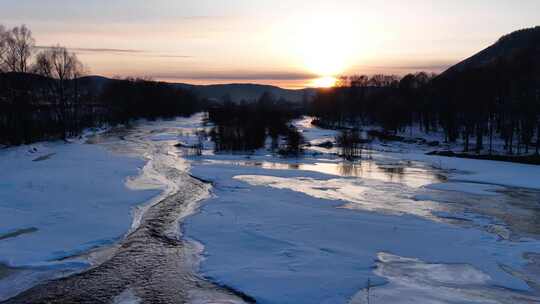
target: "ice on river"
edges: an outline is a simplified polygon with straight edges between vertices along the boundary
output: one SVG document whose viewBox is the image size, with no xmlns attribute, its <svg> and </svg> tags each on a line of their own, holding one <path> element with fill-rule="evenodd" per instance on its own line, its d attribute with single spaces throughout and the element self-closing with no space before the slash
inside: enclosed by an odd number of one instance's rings
<svg viewBox="0 0 540 304">
<path fill-rule="evenodd" d="M 132 226 L 132 212 L 135 207 L 159 193 L 155 190 L 133 191 L 126 186 L 126 181 L 130 178 L 138 175 L 145 162 L 141 159 L 133 158 L 116 155 L 99 146 L 80 143 L 70 143 L 53 142 L 5 149 L 0 152 L 0 263 L 21 270 L 14 273 L 15 277 L 0 278 L 0 299 L 47 277 L 57 273 L 55 270 L 67 270 L 71 271 L 88 267 L 85 263 L 66 262 L 61 259 L 82 253 L 95 247 L 111 244 L 120 239 Z M 29 267 L 34 268 L 34 272 L 29 271 Z"/>
<path fill-rule="evenodd" d="M 511 269 L 522 269 L 527 262 L 521 256 L 527 252 L 539 252 L 539 242 L 519 242 L 501 241 L 496 235 L 475 228 L 452 225 L 410 215 L 395 215 L 366 208 L 368 212 L 339 208 L 347 201 L 353 201 L 380 184 L 352 191 L 347 188 L 340 193 L 342 186 L 329 176 L 320 173 L 298 170 L 280 170 L 222 164 L 193 165 L 192 174 L 213 181 L 215 196 L 203 206 L 201 212 L 188 220 L 185 225 L 186 235 L 205 244 L 206 257 L 201 270 L 205 276 L 253 296 L 261 303 L 345 303 L 366 286 L 368 280 L 377 286 L 392 281 L 372 270 L 381 251 L 401 256 L 412 257 L 430 263 L 470 265 L 462 268 L 469 272 L 455 271 L 449 274 L 457 281 L 472 274 L 483 278 L 482 288 L 490 289 L 500 285 L 518 296 L 531 291 L 525 282 L 509 273 L 500 266 L 504 265 Z M 392 203 L 400 188 L 390 189 L 386 196 L 377 196 L 379 206 Z M 431 280 L 442 280 L 436 272 Z"/>
<path fill-rule="evenodd" d="M 205 245 L 205 259 L 201 266 L 202 275 L 248 294 L 262 303 L 369 303 L 404 303 L 408 301 L 423 303 L 521 303 L 539 302 L 537 272 L 526 257 L 540 251 L 539 229 L 528 224 L 539 214 L 535 207 L 537 193 L 513 189 L 505 186 L 540 189 L 540 167 L 426 156 L 412 146 L 402 153 L 374 152 L 371 159 L 353 163 L 339 161 L 335 155 L 336 149 L 309 148 L 318 154 L 299 159 L 281 159 L 260 151 L 252 155 L 209 155 L 193 159 L 192 174 L 213 183 L 215 196 L 204 204 L 200 212 L 187 220 L 184 226 L 187 236 Z M 309 118 L 294 123 L 312 144 L 334 139 L 336 132 L 315 128 L 309 124 Z M 509 231 L 526 234 L 532 238 L 509 238 Z"/>
<path fill-rule="evenodd" d="M 482 195 L 497 195 L 496 191 L 503 191 L 505 188 L 501 186 L 479 183 L 452 182 L 448 182 L 446 183 L 439 183 L 427 185 L 427 188 L 432 189 L 446 191 L 454 191 L 467 193 L 471 194 Z"/>
<path fill-rule="evenodd" d="M 111 154 L 102 147 L 77 143 L 70 144 L 58 143 L 50 143 L 7 149 L 0 153 L 0 235 L 4 236 L 0 242 L 0 261 L 11 266 L 24 266 L 39 265 L 79 253 L 92 247 L 114 242 L 130 229 L 131 221 L 131 211 L 133 207 L 156 195 L 156 191 L 135 191 L 128 189 L 125 183 L 128 177 L 137 176 L 144 163 L 141 159 L 123 157 Z M 39 159 L 44 155 L 50 155 L 45 159 Z M 15 236 L 18 231 L 26 232 Z"/>
<path fill-rule="evenodd" d="M 435 304 L 442 303 L 536 303 L 538 298 L 513 290 L 489 285 L 490 277 L 468 264 L 447 264 L 427 263 L 418 259 L 402 257 L 387 253 L 379 253 L 375 274 L 386 279 L 389 283 L 380 287 L 371 286 L 367 287 L 352 298 L 349 304 L 384 303 L 431 303 Z"/>
<path fill-rule="evenodd" d="M 198 142 L 196 131 L 208 127 L 202 124 L 203 114 L 184 119 L 137 123 L 134 129 L 94 140 L 98 145 L 52 143 L 0 150 L 0 293 L 18 285 L 29 285 L 50 277 L 50 269 L 56 267 L 71 271 L 85 267 L 61 259 L 94 247 L 112 243 L 126 233 L 146 209 L 134 208 L 145 202 L 152 202 L 178 189 L 178 173 L 188 169 L 192 175 L 213 182 L 213 197 L 204 203 L 199 213 L 188 218 L 182 226 L 185 236 L 204 245 L 204 259 L 200 265 L 202 275 L 254 297 L 260 303 L 366 303 L 396 303 L 409 300 L 421 303 L 528 303 L 538 301 L 538 267 L 540 247 L 540 229 L 536 223 L 540 210 L 535 206 L 540 195 L 535 191 L 507 187 L 540 188 L 540 167 L 487 161 L 455 159 L 424 155 L 412 147 L 402 153 L 374 152 L 371 159 L 353 163 L 340 161 L 335 154 L 336 149 L 311 148 L 315 153 L 296 159 L 280 159 L 264 149 L 249 155 L 228 155 L 205 152 L 202 157 L 182 158 L 182 148 Z M 334 139 L 337 132 L 313 128 L 307 118 L 294 122 L 312 144 Z M 119 296 L 118 301 L 139 301 L 129 290 Z M 150 189 L 158 187 L 166 191 L 131 191 L 125 184 Z M 30 268 L 35 271 L 31 283 L 25 274 Z M 18 278 L 11 275 L 13 268 L 1 264 L 17 267 Z M 142 173 L 142 179 L 129 179 Z"/>
</svg>

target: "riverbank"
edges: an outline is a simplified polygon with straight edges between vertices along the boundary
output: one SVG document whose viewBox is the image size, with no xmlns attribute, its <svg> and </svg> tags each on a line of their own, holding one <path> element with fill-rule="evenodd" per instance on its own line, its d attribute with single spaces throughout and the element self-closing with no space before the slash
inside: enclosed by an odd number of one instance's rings
<svg viewBox="0 0 540 304">
<path fill-rule="evenodd" d="M 429 155 L 433 155 L 449 157 L 463 158 L 467 159 L 488 160 L 507 162 L 525 164 L 536 165 L 540 165 L 540 155 L 497 155 L 465 153 L 458 153 L 451 151 L 434 151 L 426 154 Z"/>
<path fill-rule="evenodd" d="M 364 145 L 368 146 L 375 145 L 385 145 L 389 143 L 393 143 L 403 145 L 416 146 L 419 150 L 426 151 L 426 155 L 434 155 L 448 157 L 454 157 L 468 159 L 489 160 L 525 164 L 540 165 L 540 156 L 535 151 L 535 144 L 531 144 L 527 150 L 532 152 L 512 154 L 506 153 L 504 140 L 498 138 L 494 138 L 491 147 L 494 150 L 490 151 L 488 145 L 484 145 L 484 148 L 477 152 L 463 152 L 463 147 L 464 143 L 459 139 L 454 143 L 447 143 L 444 139 L 444 134 L 433 130 L 429 133 L 424 132 L 417 126 L 411 130 L 394 133 L 383 131 L 379 127 L 373 126 L 365 126 L 364 133 L 365 141 Z M 331 131 L 336 133 L 343 130 L 350 130 L 354 127 L 337 127 L 322 123 L 315 119 L 309 118 L 306 124 L 310 124 L 315 128 Z M 474 142 L 474 136 L 469 142 Z M 332 143 L 333 139 L 332 140 L 328 143 Z"/>
</svg>

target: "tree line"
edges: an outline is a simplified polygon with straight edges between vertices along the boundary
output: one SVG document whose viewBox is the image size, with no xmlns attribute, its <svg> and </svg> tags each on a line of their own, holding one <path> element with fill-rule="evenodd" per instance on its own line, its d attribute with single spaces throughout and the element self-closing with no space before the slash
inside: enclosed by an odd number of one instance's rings
<svg viewBox="0 0 540 304">
<path fill-rule="evenodd" d="M 341 78 L 336 88 L 320 90 L 311 103 L 310 113 L 316 117 L 315 122 L 323 126 L 335 128 L 355 126 L 360 128 L 367 125 L 381 126 L 387 134 L 406 133 L 409 129 L 412 136 L 414 127 L 426 134 L 438 131 L 443 131 L 445 142 L 455 142 L 462 139 L 464 152 L 483 152 L 493 153 L 495 139 L 502 139 L 506 154 L 530 154 L 532 148 L 537 155 L 540 148 L 540 59 L 534 54 L 535 48 L 513 53 L 511 58 L 500 58 L 494 64 L 466 69 L 453 73 L 438 75 L 421 72 L 400 77 L 391 75 L 359 75 Z"/>
<path fill-rule="evenodd" d="M 142 78 L 129 78 L 117 79 L 112 81 L 106 86 L 98 97 L 99 101 L 107 108 L 109 121 L 113 123 L 120 123 L 125 124 L 134 118 L 143 118 L 152 120 L 158 118 L 170 118 L 178 116 L 188 116 L 204 109 L 204 100 L 200 100 L 192 91 L 176 87 L 167 83 L 154 81 L 150 79 Z"/>
<path fill-rule="evenodd" d="M 220 102 L 214 103 L 208 107 L 208 118 L 215 126 L 210 134 L 215 146 L 216 151 L 230 152 L 239 151 L 253 151 L 265 147 L 268 138 L 270 140 L 270 148 L 281 155 L 296 156 L 300 154 L 304 140 L 299 131 L 290 123 L 292 119 L 300 117 L 303 112 L 300 107 L 282 100 L 277 100 L 271 93 L 264 93 L 258 100 L 235 103 L 226 97 Z"/>
<path fill-rule="evenodd" d="M 31 31 L 24 25 L 8 29 L 0 25 L 0 144 L 14 145 L 28 143 L 46 139 L 65 139 L 77 135 L 85 128 L 105 123 L 126 123 L 135 118 L 145 118 L 150 119 L 193 114 L 201 109 L 201 104 L 192 92 L 166 84 L 146 79 L 127 78 L 108 81 L 102 89 L 92 85 L 90 79 L 84 79 L 87 71 L 75 53 L 63 46 L 37 47 Z"/>
</svg>

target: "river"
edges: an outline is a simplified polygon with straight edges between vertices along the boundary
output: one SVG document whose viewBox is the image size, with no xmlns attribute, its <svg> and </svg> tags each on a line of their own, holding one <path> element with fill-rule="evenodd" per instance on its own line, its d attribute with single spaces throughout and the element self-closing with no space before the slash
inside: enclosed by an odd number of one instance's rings
<svg viewBox="0 0 540 304">
<path fill-rule="evenodd" d="M 6 303 L 52 302 L 185 303 L 384 303 L 539 303 L 540 194 L 536 189 L 515 186 L 521 171 L 533 176 L 540 174 L 538 167 L 489 162 L 426 157 L 415 146 L 396 147 L 375 143 L 360 161 L 350 162 L 341 160 L 334 149 L 310 147 L 302 158 L 281 158 L 266 150 L 245 154 L 215 154 L 208 140 L 202 156 L 194 156 L 184 147 L 197 141 L 196 131 L 207 127 L 200 115 L 168 121 L 140 122 L 131 128 L 119 128 L 89 138 L 88 143 L 102 146 L 112 153 L 143 158 L 146 163 L 138 177 L 129 179 L 127 184 L 134 189 L 161 189 L 160 194 L 136 209 L 131 229 L 121 241 L 67 259 L 93 259 L 92 266 L 60 279 L 40 284 L 11 299 Z M 307 118 L 294 122 L 313 145 L 332 138 L 336 132 L 313 128 Z"/>
</svg>

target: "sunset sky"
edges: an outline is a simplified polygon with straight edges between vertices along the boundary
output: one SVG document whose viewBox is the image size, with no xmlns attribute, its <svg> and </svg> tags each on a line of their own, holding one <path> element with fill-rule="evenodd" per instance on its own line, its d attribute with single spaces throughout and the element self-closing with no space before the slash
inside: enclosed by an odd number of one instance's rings
<svg viewBox="0 0 540 304">
<path fill-rule="evenodd" d="M 25 24 L 31 28 L 39 46 L 48 46 L 59 43 L 75 51 L 93 74 L 109 76 L 147 76 L 161 80 L 197 83 L 220 83 L 243 82 L 266 83 L 291 88 L 313 85 L 317 78 L 355 73 L 390 73 L 401 74 L 412 71 L 425 70 L 437 72 L 493 43 L 502 35 L 521 28 L 534 26 L 540 23 L 540 0 L 470 0 L 438 1 L 434 0 L 384 1 L 343 0 L 339 1 L 277 0 L 181 0 L 2 0 L 0 4 L 0 23 L 9 26 Z"/>
</svg>

